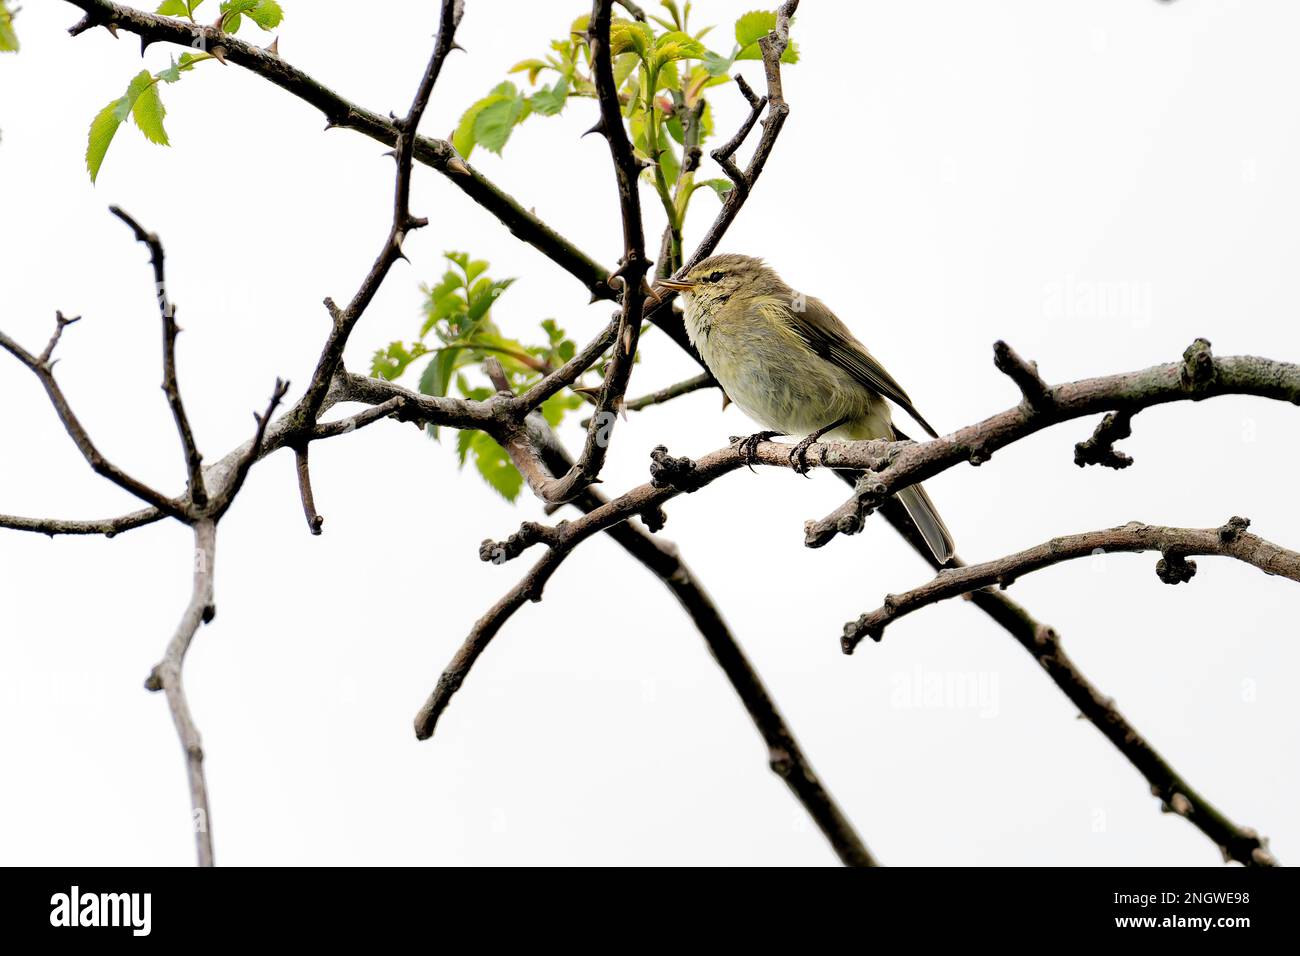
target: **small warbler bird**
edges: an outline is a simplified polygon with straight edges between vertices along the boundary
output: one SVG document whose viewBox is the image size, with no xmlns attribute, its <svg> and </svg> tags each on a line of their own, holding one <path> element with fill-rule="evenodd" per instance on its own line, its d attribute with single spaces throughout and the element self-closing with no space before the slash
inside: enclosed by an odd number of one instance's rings
<svg viewBox="0 0 1300 956">
<path fill-rule="evenodd" d="M 903 409 L 933 438 L 937 433 L 916 410 L 906 392 L 822 301 L 796 292 L 759 258 L 725 253 L 703 260 L 681 279 L 660 279 L 657 286 L 682 292 L 685 305 L 685 324 L 689 339 L 730 399 L 765 429 L 741 442 L 741 453 L 752 456 L 757 442 L 778 436 L 806 436 L 791 450 L 791 462 L 798 473 L 807 473 L 806 449 L 822 436 L 845 440 L 906 438 L 892 423 L 889 401 Z M 955 552 L 951 535 L 921 485 L 911 485 L 896 493 L 938 562 L 945 563 Z"/>
</svg>

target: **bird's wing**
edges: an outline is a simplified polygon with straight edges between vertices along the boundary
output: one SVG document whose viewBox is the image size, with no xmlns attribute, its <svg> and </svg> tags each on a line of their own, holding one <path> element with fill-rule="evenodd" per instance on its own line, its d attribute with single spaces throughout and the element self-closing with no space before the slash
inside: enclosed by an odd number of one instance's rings
<svg viewBox="0 0 1300 956">
<path fill-rule="evenodd" d="M 900 385 L 852 334 L 842 321 L 821 301 L 811 297 L 806 299 L 805 311 L 787 310 L 793 328 L 814 352 L 847 371 L 862 384 L 876 391 L 903 409 L 934 438 L 938 434 L 913 406 L 909 397 Z"/>
</svg>

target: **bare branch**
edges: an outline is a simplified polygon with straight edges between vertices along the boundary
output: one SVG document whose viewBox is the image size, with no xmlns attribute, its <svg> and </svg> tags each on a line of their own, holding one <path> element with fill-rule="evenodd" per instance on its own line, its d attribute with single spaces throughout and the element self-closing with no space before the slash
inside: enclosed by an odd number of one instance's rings
<svg viewBox="0 0 1300 956">
<path fill-rule="evenodd" d="M 1161 801 L 1161 809 L 1185 817 L 1219 847 L 1225 861 L 1234 860 L 1248 866 L 1268 866 L 1276 863 L 1267 846 L 1268 841 L 1251 828 L 1238 826 L 1193 788 L 1122 714 L 1115 703 L 1090 682 L 1066 654 L 1057 631 L 1036 621 L 1027 611 L 1001 591 L 988 589 L 972 592 L 969 599 L 1009 632 L 1036 661 L 1078 710 L 1149 782 L 1151 793 Z"/>
<path fill-rule="evenodd" d="M 149 508 L 118 517 L 103 519 L 39 519 L 8 515 L 0 515 L 0 528 L 45 534 L 51 537 L 58 535 L 103 535 L 109 539 L 119 533 L 157 522 L 165 516 L 160 510 Z"/>
<path fill-rule="evenodd" d="M 165 275 L 165 253 L 159 237 L 154 233 L 146 231 L 137 221 L 118 206 L 110 206 L 110 212 L 124 222 L 132 231 L 136 239 L 149 248 L 155 284 L 155 293 L 162 321 L 163 341 L 163 390 L 168 400 L 182 446 L 187 472 L 190 498 L 196 506 L 203 507 L 207 502 L 207 494 L 202 475 L 202 457 L 198 451 L 190 423 L 183 404 L 177 380 L 175 351 L 176 340 L 180 330 L 175 320 L 175 307 L 170 298 Z"/>
<path fill-rule="evenodd" d="M 993 585 L 1005 589 L 1023 575 L 1070 560 L 1102 554 L 1159 550 L 1163 556 L 1157 566 L 1157 575 L 1168 584 L 1186 582 L 1196 570 L 1196 564 L 1185 559 L 1197 555 L 1218 555 L 1251 564 L 1269 574 L 1300 581 L 1300 553 L 1282 548 L 1245 531 L 1250 521 L 1236 517 L 1220 528 L 1190 529 L 1146 525 L 1135 521 L 1120 527 L 1055 538 L 1032 548 L 988 562 L 942 570 L 930 582 L 898 595 L 887 595 L 882 606 L 845 626 L 842 642 L 844 653 L 851 653 L 864 638 L 880 641 L 888 624 L 923 607 Z"/>
<path fill-rule="evenodd" d="M 187 523 L 193 520 L 182 503 L 167 497 L 129 475 L 110 462 L 101 454 L 72 410 L 53 374 L 54 362 L 52 355 L 64 328 L 77 319 L 65 319 L 59 312 L 55 332 L 39 358 L 30 354 L 4 333 L 0 331 L 0 345 L 34 373 L 44 388 L 63 426 L 87 462 L 95 472 L 166 514 Z"/>
<path fill-rule="evenodd" d="M 324 519 L 317 511 L 315 506 L 310 474 L 309 457 L 309 446 L 304 444 L 294 448 L 300 495 L 307 524 L 312 535 L 321 535 Z"/>
<path fill-rule="evenodd" d="M 1126 454 L 1115 449 L 1114 442 L 1130 437 L 1132 416 L 1128 411 L 1120 410 L 1105 415 L 1091 437 L 1082 442 L 1076 443 L 1074 461 L 1080 468 L 1092 463 L 1119 470 L 1134 464 L 1133 459 Z"/>
<path fill-rule="evenodd" d="M 716 381 L 709 373 L 703 373 L 624 403 L 624 411 L 637 411 L 659 404 L 664 404 L 676 398 L 710 387 L 719 387 Z M 581 423 L 585 428 L 590 419 L 584 419 Z"/>
<path fill-rule="evenodd" d="M 690 617 L 735 690 L 767 746 L 770 769 L 784 781 L 826 837 L 839 858 L 847 866 L 875 866 L 873 856 L 819 778 L 754 667 L 731 632 L 719 609 L 682 559 L 676 546 L 646 533 L 629 521 L 607 529 L 614 541 L 660 579 Z M 564 473 L 572 461 L 549 426 L 535 415 L 530 419 L 533 440 L 551 473 Z M 585 513 L 605 505 L 605 501 L 595 489 L 589 489 L 571 503 Z"/>
<path fill-rule="evenodd" d="M 318 424 L 312 432 L 312 441 L 353 432 L 386 418 L 395 417 L 400 418 L 410 403 L 405 395 L 397 395 L 352 416 L 337 420 Z"/>
<path fill-rule="evenodd" d="M 1013 380 L 1022 393 L 1027 407 L 1034 410 L 1045 410 L 1051 407 L 1051 391 L 1039 374 L 1036 363 L 1025 361 L 1005 342 L 1000 340 L 994 343 L 994 361 L 997 368 Z"/>
<path fill-rule="evenodd" d="M 850 534 L 859 531 L 866 516 L 892 493 L 964 462 L 980 465 L 997 450 L 1049 426 L 1083 416 L 1110 411 L 1122 412 L 1128 419 L 1144 408 L 1176 401 L 1198 400 L 1226 394 L 1243 394 L 1300 404 L 1300 366 L 1251 356 L 1213 358 L 1207 341 L 1200 339 L 1189 348 L 1184 361 L 1133 372 L 1088 379 L 1047 388 L 1035 408 L 1028 401 L 956 432 L 924 443 L 891 443 L 856 442 L 813 447 L 823 465 L 870 470 L 852 498 L 825 518 L 806 524 L 806 543 L 812 548 L 825 544 L 837 534 Z"/>
<path fill-rule="evenodd" d="M 639 194 L 640 166 L 624 127 L 612 66 L 609 40 L 612 0 L 594 0 L 588 33 L 593 71 L 601 117 L 595 129 L 603 135 L 609 146 L 617 184 L 623 230 L 624 252 L 617 275 L 622 305 L 613 350 L 581 454 L 571 469 L 558 479 L 550 479 L 533 469 L 531 487 L 546 502 L 568 501 L 599 478 L 631 372 L 638 343 L 647 288 L 644 280 L 650 268 L 646 253 Z"/>
<path fill-rule="evenodd" d="M 199 732 L 191 714 L 183 687 L 183 665 L 189 647 L 200 625 L 211 621 L 215 614 L 214 596 L 215 522 L 206 518 L 194 522 L 195 545 L 193 587 L 190 601 L 160 663 L 152 671 L 145 683 L 146 688 L 152 691 L 164 690 L 186 759 L 191 797 L 192 824 L 195 832 L 199 866 L 212 866 L 214 862 L 210 812 L 203 765 L 204 755 Z"/>
<path fill-rule="evenodd" d="M 463 12 L 462 0 L 443 0 L 438 35 L 431 55 L 406 116 L 393 122 L 395 142 L 396 172 L 392 222 L 387 240 L 357 292 L 343 310 L 335 310 L 327 299 L 333 325 L 303 399 L 295 410 L 301 425 L 315 421 L 323 403 L 351 332 L 370 304 L 396 260 L 405 256 L 402 250 L 403 241 L 410 231 L 427 225 L 427 219 L 414 217 L 409 209 L 410 185 L 417 130 L 446 57 L 455 48 L 454 35 Z"/>
<path fill-rule="evenodd" d="M 734 136 L 722 146 L 712 151 L 710 155 L 724 170 L 733 183 L 735 189 L 740 190 L 742 198 L 747 195 L 751 184 L 747 175 L 736 164 L 733 158 L 736 152 L 748 136 L 767 103 L 767 96 L 758 97 L 752 90 L 742 75 L 738 73 L 733 77 L 742 94 L 750 105 L 752 111 Z"/>
<path fill-rule="evenodd" d="M 211 511 L 215 519 L 219 520 L 230 507 L 241 488 L 252 466 L 264 453 L 266 432 L 274 412 L 287 392 L 289 386 L 288 382 L 277 379 L 265 412 L 261 414 L 254 413 L 256 424 L 256 430 L 252 441 L 238 458 L 230 478 L 215 494 Z"/>
</svg>

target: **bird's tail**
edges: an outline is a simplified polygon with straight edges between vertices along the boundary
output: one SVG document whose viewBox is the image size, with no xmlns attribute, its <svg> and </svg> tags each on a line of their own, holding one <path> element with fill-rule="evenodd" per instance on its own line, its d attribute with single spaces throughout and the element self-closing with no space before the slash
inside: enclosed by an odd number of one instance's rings
<svg viewBox="0 0 1300 956">
<path fill-rule="evenodd" d="M 928 495 L 920 484 L 908 486 L 896 493 L 896 497 L 902 504 L 920 532 L 930 550 L 939 564 L 945 564 L 954 554 L 955 546 L 951 535 Z"/>
</svg>

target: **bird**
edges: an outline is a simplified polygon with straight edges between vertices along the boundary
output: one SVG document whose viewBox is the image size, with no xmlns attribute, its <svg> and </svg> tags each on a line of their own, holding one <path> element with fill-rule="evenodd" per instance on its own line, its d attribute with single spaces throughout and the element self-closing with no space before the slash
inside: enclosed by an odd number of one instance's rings
<svg viewBox="0 0 1300 956">
<path fill-rule="evenodd" d="M 904 440 L 907 436 L 892 423 L 891 401 L 934 438 L 937 431 L 919 414 L 907 393 L 826 304 L 796 291 L 760 258 L 737 254 L 720 254 L 707 257 L 678 277 L 659 279 L 650 292 L 660 299 L 665 289 L 680 292 L 684 302 L 684 320 L 688 338 L 729 399 L 765 429 L 740 441 L 740 453 L 751 460 L 758 442 L 780 436 L 806 436 L 790 451 L 792 467 L 801 474 L 807 471 L 806 452 L 821 437 L 843 440 L 879 439 Z M 915 483 L 895 493 L 940 566 L 954 555 L 953 538 L 924 488 Z"/>
</svg>

